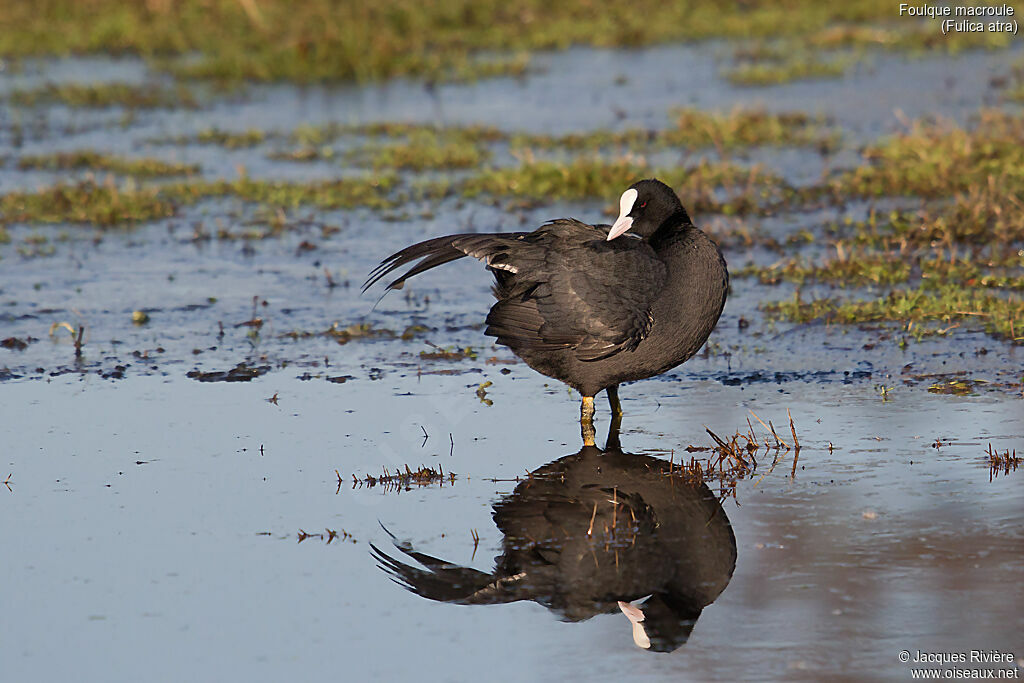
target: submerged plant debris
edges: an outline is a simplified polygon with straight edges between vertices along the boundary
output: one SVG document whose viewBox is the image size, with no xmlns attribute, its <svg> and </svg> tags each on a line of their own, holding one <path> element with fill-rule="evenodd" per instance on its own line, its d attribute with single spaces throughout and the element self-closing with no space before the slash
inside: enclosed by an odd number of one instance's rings
<svg viewBox="0 0 1024 683">
<path fill-rule="evenodd" d="M 258 366 L 249 365 L 243 362 L 226 371 L 215 371 L 203 372 L 196 370 L 188 372 L 186 376 L 201 382 L 248 382 L 264 374 L 272 368 L 268 365 Z"/>
</svg>

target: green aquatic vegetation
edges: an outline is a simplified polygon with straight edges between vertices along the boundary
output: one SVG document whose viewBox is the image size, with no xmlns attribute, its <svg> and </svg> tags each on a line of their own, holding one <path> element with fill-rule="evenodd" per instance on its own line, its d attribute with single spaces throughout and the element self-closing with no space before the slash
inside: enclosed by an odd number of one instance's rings
<svg viewBox="0 0 1024 683">
<path fill-rule="evenodd" d="M 725 113 L 712 113 L 693 108 L 685 108 L 674 111 L 674 127 L 664 133 L 665 143 L 684 146 L 714 145 L 717 149 L 763 145 L 790 146 L 816 146 L 830 149 L 838 146 L 842 134 L 823 117 L 810 115 L 802 112 L 769 112 L 763 109 L 749 109 L 735 108 Z"/>
<path fill-rule="evenodd" d="M 487 78 L 506 77 L 521 78 L 528 73 L 530 66 L 530 55 L 524 51 L 511 56 L 488 59 L 473 58 L 465 60 L 457 60 L 447 70 L 441 70 L 437 75 L 438 79 L 459 82 L 469 82 Z"/>
<path fill-rule="evenodd" d="M 420 350 L 419 355 L 420 359 L 425 360 L 438 360 L 457 361 L 469 359 L 470 360 L 477 360 L 477 354 L 472 347 L 459 348 L 452 346 L 442 348 L 427 342 L 432 348 L 432 351 Z"/>
<path fill-rule="evenodd" d="M 586 45 L 602 47 L 635 46 L 713 38 L 764 39 L 781 37 L 800 38 L 805 45 L 834 29 L 872 27 L 881 22 L 896 24 L 897 35 L 920 23 L 895 16 L 894 4 L 886 0 L 856 0 L 844 3 L 822 3 L 815 0 L 791 0 L 782 4 L 763 0 L 694 0 L 680 4 L 646 0 L 596 5 L 590 0 L 502 2 L 498 0 L 448 0 L 442 3 L 422 3 L 411 0 L 384 0 L 374 3 L 353 3 L 340 0 L 307 0 L 299 4 L 282 0 L 156 0 L 135 3 L 116 0 L 7 0 L 0 15 L 0 57 L 97 53 L 142 55 L 157 66 L 180 75 L 226 82 L 288 80 L 292 81 L 365 80 L 401 76 L 460 78 L 523 73 L 528 51 Z M 934 22 L 924 23 L 914 45 L 940 48 L 968 40 L 1007 41 L 1013 36 L 996 34 L 973 37 L 943 36 Z M 864 30 L 829 35 L 832 45 L 862 43 L 891 45 Z"/>
<path fill-rule="evenodd" d="M 732 54 L 732 66 L 723 70 L 724 76 L 732 82 L 741 85 L 770 85 L 811 78 L 827 78 L 841 76 L 854 64 L 864 59 L 867 49 L 881 49 L 917 54 L 936 51 L 955 54 L 968 49 L 1003 49 L 1011 46 L 1014 39 L 1013 31 L 950 32 L 943 34 L 939 28 L 939 20 L 916 20 L 903 17 L 898 22 L 886 21 L 884 13 L 874 17 L 862 16 L 824 26 L 820 30 L 744 41 Z M 1019 15 L 1024 5 L 1017 5 L 1016 11 Z"/>
<path fill-rule="evenodd" d="M 857 24 L 843 24 L 829 27 L 819 32 L 805 36 L 803 40 L 811 48 L 832 49 L 848 47 L 875 47 L 909 52 L 938 51 L 955 54 L 967 49 L 996 49 L 1009 47 L 1014 39 L 1013 32 L 990 31 L 974 32 L 949 32 L 944 34 L 939 30 L 938 21 L 928 19 L 917 21 L 903 17 L 898 22 L 885 25 Z M 1024 3 L 1006 3 L 1015 7 L 1017 17 L 1024 9 Z"/>
<path fill-rule="evenodd" d="M 479 165 L 491 155 L 488 151 L 475 146 L 453 142 L 443 143 L 432 142 L 424 144 L 411 142 L 366 149 L 363 151 L 370 151 L 374 168 L 397 168 L 415 170 L 474 167 Z"/>
<path fill-rule="evenodd" d="M 0 196 L 0 219 L 9 222 L 88 223 L 103 227 L 153 220 L 173 216 L 175 212 L 174 204 L 160 195 L 156 188 L 137 188 L 134 183 L 129 183 L 120 188 L 112 183 L 98 184 L 92 181 L 86 181 L 76 184 L 61 184 L 35 192 L 15 192 Z"/>
<path fill-rule="evenodd" d="M 80 150 L 72 152 L 63 152 L 45 155 L 22 156 L 18 162 L 18 168 L 22 170 L 34 169 L 55 170 L 87 170 L 143 177 L 186 175 L 198 173 L 200 169 L 198 165 L 168 162 L 157 159 L 130 159 L 105 155 L 93 150 Z"/>
<path fill-rule="evenodd" d="M 394 338 L 396 335 L 394 331 L 386 328 L 375 328 L 369 323 L 354 323 L 342 329 L 336 321 L 329 329 L 322 333 L 333 338 L 340 344 L 345 344 L 356 339 L 361 339 L 381 337 Z"/>
<path fill-rule="evenodd" d="M 627 129 L 622 131 L 598 130 L 581 133 L 570 133 L 561 135 L 518 133 L 511 135 L 509 141 L 511 149 L 531 148 L 538 149 L 562 149 L 575 152 L 584 151 L 597 151 L 609 148 L 649 149 L 661 142 L 662 134 L 652 129 Z"/>
<path fill-rule="evenodd" d="M 296 127 L 289 137 L 291 141 L 305 148 L 317 148 L 322 147 L 334 141 L 351 130 L 351 127 L 333 122 L 321 125 L 302 124 Z"/>
<path fill-rule="evenodd" d="M 367 138 L 371 140 L 350 151 L 346 158 L 356 164 L 384 168 L 419 170 L 476 167 L 490 157 L 490 151 L 484 144 L 504 139 L 505 134 L 490 126 L 438 127 L 427 124 L 395 122 L 376 122 L 366 124 L 348 125 L 333 123 L 317 126 L 304 125 L 295 129 L 289 138 L 300 146 L 291 150 L 277 150 L 268 155 L 272 159 L 295 161 L 329 160 L 338 156 L 338 152 L 330 143 L 344 137 Z"/>
<path fill-rule="evenodd" d="M 201 130 L 194 135 L 184 135 L 169 137 L 147 139 L 150 144 L 173 145 L 181 146 L 194 144 L 203 145 L 214 145 L 229 149 L 239 149 L 253 147 L 263 143 L 269 136 L 267 132 L 257 129 L 248 129 L 244 131 L 236 132 L 226 131 L 214 127 Z"/>
<path fill-rule="evenodd" d="M 17 246 L 16 251 L 23 259 L 53 256 L 56 252 L 56 246 L 52 244 L 47 236 L 35 233 L 23 237 L 21 244 Z"/>
<path fill-rule="evenodd" d="M 857 245 L 875 248 L 905 251 L 909 247 L 943 246 L 949 249 L 959 246 L 967 247 L 990 246 L 1014 252 L 1017 244 L 1024 242 L 1024 199 L 1014 190 L 1004 186 L 994 179 L 989 185 L 974 187 L 958 195 L 951 201 L 938 202 L 918 210 L 894 210 L 882 215 L 872 210 L 864 221 L 848 221 L 828 226 L 829 233 L 842 236 Z"/>
<path fill-rule="evenodd" d="M 440 136 L 433 132 L 420 132 L 409 136 L 408 141 L 389 144 L 377 145 L 373 144 L 364 146 L 354 151 L 352 157 L 357 160 L 367 159 L 374 168 L 393 168 L 414 170 L 467 168 L 478 166 L 490 157 L 490 152 L 470 139 L 453 139 L 449 136 Z"/>
<path fill-rule="evenodd" d="M 723 76 L 733 84 L 748 86 L 768 86 L 794 81 L 842 76 L 854 61 L 852 57 L 839 56 L 827 57 L 814 53 L 799 53 L 780 60 L 743 62 L 724 70 Z"/>
<path fill-rule="evenodd" d="M 290 150 L 277 150 L 270 152 L 265 156 L 269 159 L 281 161 L 304 162 L 308 162 L 322 160 L 329 160 L 335 158 L 337 154 L 333 147 L 329 145 L 325 145 L 320 147 L 313 147 L 305 146 Z"/>
<path fill-rule="evenodd" d="M 930 198 L 951 196 L 958 192 L 967 192 L 994 183 L 1006 193 L 1024 191 L 1024 117 L 996 110 L 983 110 L 972 128 L 966 129 L 949 122 L 931 123 L 917 121 L 911 124 L 907 131 L 866 148 L 862 153 L 867 164 L 842 173 L 828 185 L 828 189 L 835 197 L 911 195 Z"/>
<path fill-rule="evenodd" d="M 889 285 L 907 282 L 911 272 L 911 265 L 897 256 L 876 254 L 866 257 L 831 260 L 819 265 L 810 264 L 801 258 L 791 258 L 766 266 L 750 264 L 732 274 L 735 278 L 755 277 L 763 284 L 777 284 L 784 281 L 799 284 L 807 282 L 827 282 L 843 287 L 849 287 L 869 285 Z"/>
<path fill-rule="evenodd" d="M 922 259 L 919 264 L 922 281 L 921 288 L 940 288 L 947 284 L 957 284 L 967 287 L 1012 290 L 1024 290 L 1024 253 L 1002 259 L 989 259 L 981 258 L 971 259 L 943 258 L 937 255 L 930 259 Z"/>
<path fill-rule="evenodd" d="M 620 131 L 601 130 L 560 135 L 534 134 L 517 134 L 510 136 L 510 146 L 514 148 L 564 149 L 568 151 L 595 151 L 611 148 L 627 148 L 631 150 L 661 149 L 668 146 L 727 149 L 765 145 L 790 146 L 817 146 L 824 149 L 833 149 L 838 145 L 841 135 L 825 118 L 800 112 L 773 113 L 763 109 L 735 108 L 727 112 L 710 112 L 692 108 L 682 108 L 671 111 L 675 123 L 671 128 L 661 131 L 649 129 L 627 129 Z"/>
<path fill-rule="evenodd" d="M 247 148 L 262 144 L 268 135 L 263 131 L 258 129 L 249 129 L 239 132 L 229 132 L 214 128 L 208 128 L 200 131 L 196 136 L 196 143 L 204 145 L 212 144 L 231 149 Z"/>
<path fill-rule="evenodd" d="M 507 135 L 495 127 L 477 124 L 457 127 L 440 127 L 432 124 L 411 122 L 378 121 L 360 124 L 343 124 L 334 122 L 318 125 L 303 124 L 295 128 L 290 135 L 290 140 L 301 146 L 316 147 L 325 145 L 345 136 L 384 138 L 392 140 L 396 138 L 431 137 L 448 140 L 456 140 L 471 143 L 495 142 L 506 139 Z"/>
<path fill-rule="evenodd" d="M 778 176 L 758 166 L 747 167 L 730 162 L 701 160 L 695 166 L 655 169 L 638 159 L 577 158 L 562 163 L 547 161 L 528 161 L 514 168 L 491 168 L 467 179 L 459 189 L 466 196 L 489 195 L 519 197 L 543 201 L 592 198 L 605 199 L 617 197 L 625 187 L 640 177 L 657 177 L 676 189 L 686 206 L 694 213 L 717 212 L 729 214 L 754 212 L 773 197 L 784 184 Z"/>
<path fill-rule="evenodd" d="M 275 160 L 281 160 L 299 162 L 307 162 L 321 160 L 329 160 L 334 158 L 338 155 L 332 146 L 324 146 L 319 148 L 312 148 L 304 147 L 289 151 L 276 151 L 267 154 L 267 158 Z"/>
<path fill-rule="evenodd" d="M 394 205 L 396 201 L 390 198 L 390 192 L 397 183 L 397 176 L 390 174 L 381 174 L 372 177 L 352 178 L 304 183 L 258 180 L 244 176 L 232 181 L 225 180 L 188 182 L 162 186 L 159 191 L 160 196 L 174 201 L 191 203 L 205 198 L 219 196 L 234 196 L 244 200 L 281 207 L 295 207 L 306 203 L 326 209 L 349 208 L 360 206 L 375 208 L 386 208 Z"/>
<path fill-rule="evenodd" d="M 61 184 L 35 192 L 15 192 L 0 196 L 0 220 L 8 222 L 88 223 L 103 227 L 135 223 L 174 216 L 179 205 L 190 204 L 212 197 L 230 196 L 275 207 L 292 207 L 307 204 L 326 209 L 349 208 L 360 206 L 380 209 L 392 206 L 397 202 L 389 196 L 397 181 L 396 175 L 382 174 L 377 176 L 305 183 L 293 183 L 251 179 L 244 176 L 232 181 L 191 180 L 156 186 L 141 186 L 130 180 L 119 187 L 110 181 L 100 184 L 90 180 L 74 184 Z"/>
<path fill-rule="evenodd" d="M 199 104 L 189 89 L 181 85 L 167 87 L 156 84 L 115 83 L 88 84 L 71 83 L 57 84 L 49 83 L 39 88 L 33 89 L 12 90 L 7 99 L 13 104 L 23 106 L 57 103 L 74 108 L 106 108 L 116 106 L 134 109 L 169 108 L 195 108 Z"/>
<path fill-rule="evenodd" d="M 1024 330 L 1024 301 L 1012 295 L 1004 296 L 976 287 L 966 287 L 959 284 L 944 284 L 939 286 L 892 290 L 885 296 L 869 299 L 840 300 L 833 298 L 815 298 L 805 301 L 798 290 L 791 300 L 762 303 L 761 308 L 771 319 L 783 319 L 800 323 L 816 321 L 847 324 L 874 322 L 897 322 L 906 324 L 939 323 L 946 325 L 941 331 L 945 332 L 966 321 L 980 323 L 987 332 L 997 337 L 1019 341 Z"/>
<path fill-rule="evenodd" d="M 968 287 L 1015 290 L 1024 289 L 1024 255 L 1015 255 L 999 259 L 980 256 L 951 257 L 942 250 L 914 254 L 894 252 L 849 252 L 842 250 L 842 256 L 813 265 L 800 257 L 789 258 L 767 266 L 751 264 L 733 272 L 734 278 L 755 277 L 763 284 L 822 282 L 845 288 L 873 285 L 891 285 L 909 282 L 914 277 L 922 289 L 935 289 L 952 284 Z"/>
<path fill-rule="evenodd" d="M 289 150 L 276 150 L 267 156 L 272 159 L 303 162 L 334 159 L 340 154 L 331 143 L 346 137 L 372 139 L 350 151 L 345 157 L 356 164 L 382 168 L 417 170 L 476 167 L 491 156 L 486 144 L 505 139 L 506 135 L 494 127 L 476 125 L 461 127 L 439 127 L 429 124 L 384 121 L 362 124 L 348 124 L 330 123 L 316 126 L 304 125 L 297 127 L 288 138 L 299 146 Z"/>
<path fill-rule="evenodd" d="M 1013 66 L 1007 85 L 1008 86 L 1003 95 L 1006 100 L 1017 102 L 1024 102 L 1024 60 L 1020 60 Z"/>
</svg>

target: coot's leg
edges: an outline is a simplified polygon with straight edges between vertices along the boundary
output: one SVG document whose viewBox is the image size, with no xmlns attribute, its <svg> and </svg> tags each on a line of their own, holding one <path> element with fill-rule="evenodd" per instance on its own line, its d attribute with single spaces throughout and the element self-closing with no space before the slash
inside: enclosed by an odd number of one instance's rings
<svg viewBox="0 0 1024 683">
<path fill-rule="evenodd" d="M 606 391 L 613 417 L 622 417 L 623 413 L 618 395 L 618 385 L 614 385 L 609 387 L 608 387 Z"/>
<path fill-rule="evenodd" d="M 593 396 L 583 396 L 581 406 L 581 432 L 584 443 L 584 446 L 595 446 L 595 431 L 593 423 L 593 417 L 595 412 Z"/>
</svg>

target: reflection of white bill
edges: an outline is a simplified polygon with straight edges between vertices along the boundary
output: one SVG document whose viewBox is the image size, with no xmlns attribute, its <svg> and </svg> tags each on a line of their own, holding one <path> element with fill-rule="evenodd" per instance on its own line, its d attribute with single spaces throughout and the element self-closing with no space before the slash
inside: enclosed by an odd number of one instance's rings
<svg viewBox="0 0 1024 683">
<path fill-rule="evenodd" d="M 632 624 L 632 632 L 634 643 L 639 647 L 645 649 L 650 649 L 651 643 L 643 624 L 645 616 L 642 610 L 638 607 L 629 602 L 618 601 L 618 605 L 621 611 L 625 614 Z"/>
</svg>

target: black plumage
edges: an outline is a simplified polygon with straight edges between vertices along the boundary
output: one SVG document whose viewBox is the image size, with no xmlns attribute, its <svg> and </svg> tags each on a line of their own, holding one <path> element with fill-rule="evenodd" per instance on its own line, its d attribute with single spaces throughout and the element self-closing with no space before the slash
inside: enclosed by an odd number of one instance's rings
<svg viewBox="0 0 1024 683">
<path fill-rule="evenodd" d="M 578 390 L 584 396 L 584 420 L 595 393 L 607 388 L 614 412 L 619 412 L 616 391 L 619 383 L 652 377 L 675 367 L 694 355 L 708 338 L 723 309 L 729 285 L 726 264 L 716 244 L 694 225 L 673 190 L 659 181 L 652 179 L 636 182 L 620 197 L 620 215 L 614 226 L 589 225 L 573 219 L 552 220 L 533 232 L 449 235 L 414 244 L 388 257 L 369 275 L 364 290 L 402 266 L 420 261 L 388 285 L 388 290 L 402 288 L 409 277 L 468 255 L 483 261 L 495 277 L 494 294 L 497 300 L 486 319 L 486 333 L 510 348 L 531 367 Z"/>
</svg>

